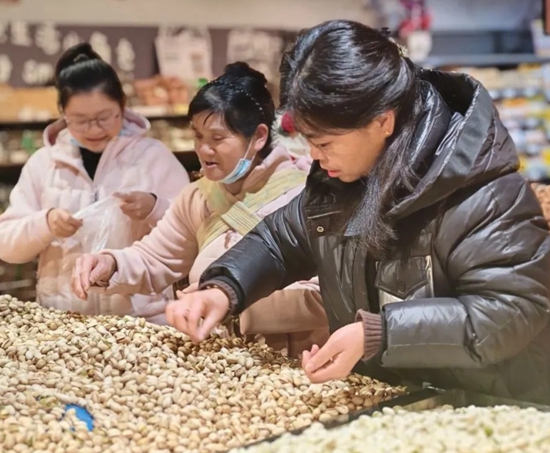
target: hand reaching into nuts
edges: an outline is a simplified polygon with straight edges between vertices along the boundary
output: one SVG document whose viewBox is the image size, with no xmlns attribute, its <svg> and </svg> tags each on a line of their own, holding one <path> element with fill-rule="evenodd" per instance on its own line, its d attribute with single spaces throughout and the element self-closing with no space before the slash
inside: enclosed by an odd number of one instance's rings
<svg viewBox="0 0 550 453">
<path fill-rule="evenodd" d="M 302 358 L 302 366 L 306 374 L 312 383 L 322 383 L 330 380 L 346 378 L 351 372 L 353 368 L 363 356 L 365 348 L 364 343 L 364 328 L 362 322 L 356 322 L 341 328 L 333 333 L 327 342 L 321 349 L 316 345 L 313 346 L 311 351 L 304 351 Z"/>
<path fill-rule="evenodd" d="M 195 344 L 203 341 L 208 338 L 213 328 L 217 326 L 226 316 L 230 307 L 230 303 L 226 294 L 222 290 L 215 288 L 190 292 L 189 290 L 182 292 L 178 292 L 178 300 L 170 302 L 166 309 L 166 313 L 168 324 L 188 335 Z"/>
<path fill-rule="evenodd" d="M 107 286 L 109 281 L 117 269 L 116 261 L 111 255 L 99 254 L 86 254 L 77 259 L 72 275 L 71 282 L 72 289 L 75 295 L 81 299 L 86 300 L 89 289 L 93 286 Z"/>
</svg>

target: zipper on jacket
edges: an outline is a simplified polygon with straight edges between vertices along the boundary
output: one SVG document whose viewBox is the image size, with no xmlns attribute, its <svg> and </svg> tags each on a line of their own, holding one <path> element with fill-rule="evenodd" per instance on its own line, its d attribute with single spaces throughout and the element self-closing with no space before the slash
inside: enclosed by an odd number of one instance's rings
<svg viewBox="0 0 550 453">
<path fill-rule="evenodd" d="M 95 174 L 93 179 L 91 178 L 94 196 L 93 198 L 94 202 L 97 202 L 99 198 L 99 190 L 97 181 L 99 181 L 102 174 L 103 169 L 105 165 L 105 157 L 108 150 L 109 152 L 114 145 L 112 140 L 110 141 L 103 152 L 98 164 Z"/>
<path fill-rule="evenodd" d="M 341 213 L 343 211 L 339 210 L 337 211 L 332 211 L 325 213 L 310 215 L 307 216 L 307 219 L 310 220 L 316 220 L 325 217 Z"/>
</svg>

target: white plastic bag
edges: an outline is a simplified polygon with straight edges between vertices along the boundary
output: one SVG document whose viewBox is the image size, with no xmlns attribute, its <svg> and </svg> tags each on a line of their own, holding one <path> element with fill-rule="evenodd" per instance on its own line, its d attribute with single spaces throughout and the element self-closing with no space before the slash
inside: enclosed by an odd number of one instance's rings
<svg viewBox="0 0 550 453">
<path fill-rule="evenodd" d="M 120 210 L 120 199 L 113 196 L 109 196 L 90 205 L 74 214 L 74 217 L 83 221 L 82 227 L 71 237 L 64 240 L 62 245 L 66 248 L 70 249 L 80 244 L 84 253 L 97 253 L 102 250 L 107 248 L 120 249 L 131 245 L 133 241 L 131 235 L 131 220 Z"/>
</svg>

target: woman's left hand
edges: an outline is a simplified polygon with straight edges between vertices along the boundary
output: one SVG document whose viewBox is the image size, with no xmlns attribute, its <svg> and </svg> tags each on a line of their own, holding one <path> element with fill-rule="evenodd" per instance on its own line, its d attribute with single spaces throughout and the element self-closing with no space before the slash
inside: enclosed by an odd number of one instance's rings
<svg viewBox="0 0 550 453">
<path fill-rule="evenodd" d="M 144 192 L 134 191 L 126 194 L 120 193 L 116 193 L 113 195 L 121 200 L 120 207 L 123 213 L 134 220 L 142 221 L 148 217 L 152 211 L 157 201 L 154 195 Z"/>
<path fill-rule="evenodd" d="M 316 345 L 313 346 L 311 351 L 304 351 L 302 358 L 302 366 L 306 374 L 312 383 L 322 383 L 331 380 L 346 378 L 351 372 L 353 368 L 363 356 L 365 351 L 364 328 L 362 322 L 356 322 L 341 328 L 332 334 L 327 342 L 321 349 Z"/>
</svg>

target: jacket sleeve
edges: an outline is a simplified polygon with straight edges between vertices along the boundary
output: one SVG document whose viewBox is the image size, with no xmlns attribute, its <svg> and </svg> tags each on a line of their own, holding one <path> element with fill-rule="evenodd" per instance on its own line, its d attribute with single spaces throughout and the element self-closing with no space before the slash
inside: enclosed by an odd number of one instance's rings
<svg viewBox="0 0 550 453">
<path fill-rule="evenodd" d="M 153 186 L 150 192 L 156 196 L 156 203 L 148 217 L 145 220 L 152 229 L 164 215 L 171 203 L 178 195 L 185 186 L 191 182 L 187 172 L 172 152 L 161 143 L 155 140 L 153 145 L 155 156 L 154 165 L 150 170 L 150 174 L 154 176 Z"/>
<path fill-rule="evenodd" d="M 389 304 L 384 307 L 383 316 L 386 345 L 381 358 L 383 366 L 398 368 L 469 368 L 482 367 L 509 359 L 522 352 L 550 321 L 549 287 L 550 283 L 550 237 L 537 200 L 525 181 L 515 173 L 491 183 L 445 213 L 435 240 L 436 259 L 443 263 L 444 270 L 457 297 L 422 299 Z"/>
<path fill-rule="evenodd" d="M 10 195 L 10 204 L 6 211 L 0 216 L 0 259 L 6 262 L 19 264 L 31 261 L 50 245 L 54 237 L 47 224 L 47 217 L 48 209 L 42 209 L 40 195 L 42 191 L 42 177 L 44 170 L 44 163 L 42 157 L 45 151 L 41 150 L 32 156 L 23 168 L 20 178 Z"/>
<path fill-rule="evenodd" d="M 118 269 L 109 282 L 109 287 L 97 291 L 109 294 L 158 294 L 175 282 L 187 276 L 198 253 L 198 244 L 191 223 L 194 190 L 192 186 L 188 186 L 173 203 L 165 215 L 151 232 L 130 247 L 120 250 L 106 250 L 101 252 L 112 256 L 116 259 Z"/>
<path fill-rule="evenodd" d="M 303 192 L 285 206 L 268 216 L 253 230 L 207 269 L 201 277 L 200 284 L 203 288 L 209 281 L 218 280 L 230 285 L 237 295 L 235 311 L 239 313 L 256 301 L 299 280 L 308 280 L 316 276 L 316 268 L 312 255 L 303 212 Z"/>
</svg>

